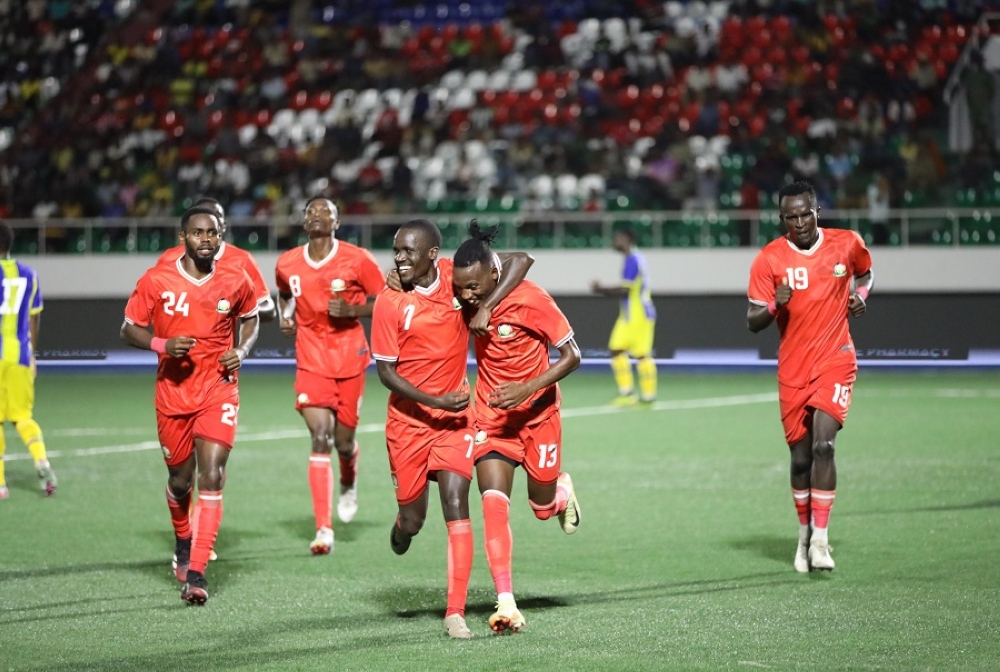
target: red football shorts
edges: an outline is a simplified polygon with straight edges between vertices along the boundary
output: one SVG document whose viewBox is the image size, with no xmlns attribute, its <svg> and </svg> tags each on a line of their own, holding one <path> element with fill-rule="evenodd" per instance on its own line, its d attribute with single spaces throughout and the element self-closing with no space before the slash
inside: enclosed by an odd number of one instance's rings
<svg viewBox="0 0 1000 672">
<path fill-rule="evenodd" d="M 398 505 L 405 505 L 419 498 L 427 486 L 428 480 L 435 480 L 437 471 L 450 471 L 471 480 L 473 472 L 474 431 L 468 416 L 463 416 L 439 428 L 411 425 L 389 419 L 386 424 L 386 439 L 390 467 Z"/>
<path fill-rule="evenodd" d="M 170 467 L 178 466 L 190 457 L 196 439 L 217 443 L 231 450 L 234 444 L 236 434 L 239 406 L 238 388 L 234 385 L 227 385 L 219 399 L 207 408 L 190 414 L 179 416 L 168 416 L 157 411 L 157 429 L 158 437 L 166 464 Z"/>
<path fill-rule="evenodd" d="M 545 485 L 556 482 L 560 472 L 561 462 L 561 416 L 556 411 L 537 424 L 519 427 L 504 426 L 498 429 L 481 430 L 477 432 L 474 459 L 477 460 L 491 452 L 496 452 L 522 465 L 529 478 L 538 483 Z"/>
<path fill-rule="evenodd" d="M 348 378 L 330 378 L 299 369 L 296 373 L 295 387 L 296 397 L 295 409 L 300 412 L 305 407 L 327 408 L 334 411 L 338 423 L 355 430 L 358 425 L 366 377 L 364 372 L 356 376 Z"/>
<path fill-rule="evenodd" d="M 811 427 L 812 409 L 818 409 L 835 418 L 842 427 L 845 423 L 850 406 L 852 386 L 856 379 L 857 363 L 851 362 L 826 370 L 804 388 L 783 385 L 779 381 L 779 401 L 782 421 L 787 443 L 790 447 L 807 436 Z"/>
</svg>

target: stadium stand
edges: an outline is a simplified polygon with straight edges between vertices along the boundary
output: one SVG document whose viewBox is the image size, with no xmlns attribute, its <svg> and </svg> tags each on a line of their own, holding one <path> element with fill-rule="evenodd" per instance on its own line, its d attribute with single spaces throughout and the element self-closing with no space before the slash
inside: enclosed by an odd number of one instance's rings
<svg viewBox="0 0 1000 672">
<path fill-rule="evenodd" d="M 843 221 L 876 243 L 994 244 L 1000 231 L 988 208 L 1000 205 L 996 103 L 986 95 L 999 87 L 1000 45 L 988 3 L 857 0 L 852 2 L 579 0 L 565 2 L 353 0 L 184 1 L 28 0 L 0 3 L 4 41 L 0 107 L 0 149 L 4 157 L 2 216 L 41 219 L 100 218 L 83 230 L 47 225 L 40 241 L 27 236 L 27 251 L 156 251 L 168 243 L 169 229 L 142 228 L 139 235 L 106 224 L 114 219 L 173 216 L 206 192 L 225 203 L 230 219 L 257 218 L 257 226 L 237 228 L 241 244 L 253 248 L 294 240 L 291 225 L 306 195 L 326 193 L 350 216 L 433 212 L 447 234 L 471 214 L 497 221 L 516 220 L 525 240 L 537 246 L 601 246 L 599 213 L 615 212 L 612 224 L 632 223 L 646 245 L 755 245 L 776 233 L 774 194 L 790 176 L 812 180 L 826 209 L 865 211 L 876 175 L 888 175 L 892 208 L 961 208 L 968 216 L 931 215 L 876 241 L 876 227 L 866 215 Z M 727 213 L 742 210 L 761 211 L 752 231 Z M 544 222 L 544 212 L 579 212 L 572 224 Z M 655 225 L 646 212 L 678 211 L 684 216 Z"/>
</svg>

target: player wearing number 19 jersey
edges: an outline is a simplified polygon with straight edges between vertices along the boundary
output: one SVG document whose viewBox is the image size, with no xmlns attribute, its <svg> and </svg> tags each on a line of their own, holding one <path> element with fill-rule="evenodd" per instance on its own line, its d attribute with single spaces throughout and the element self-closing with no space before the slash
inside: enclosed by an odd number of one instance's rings
<svg viewBox="0 0 1000 672">
<path fill-rule="evenodd" d="M 791 451 L 791 486 L 800 524 L 799 539 L 794 565 L 797 571 L 832 570 L 834 565 L 829 549 L 827 528 L 836 490 L 835 437 L 846 421 L 857 370 L 857 359 L 848 324 L 848 316 L 862 317 L 873 280 L 871 256 L 857 232 L 818 227 L 818 208 L 814 187 L 802 181 L 786 185 L 779 193 L 779 212 L 788 234 L 767 244 L 758 254 L 751 267 L 748 294 L 748 327 L 758 333 L 776 320 L 780 336 L 778 363 L 779 403 L 786 439 Z"/>
<path fill-rule="evenodd" d="M 222 492 L 228 455 L 234 443 L 239 407 L 238 370 L 257 337 L 258 310 L 253 283 L 243 269 L 214 264 L 220 240 L 217 215 L 209 208 L 191 208 L 181 217 L 186 253 L 172 265 L 160 264 L 148 270 L 139 280 L 127 304 L 121 334 L 129 346 L 156 351 L 159 356 L 155 388 L 155 401 L 158 437 L 169 474 L 166 496 L 176 537 L 174 562 L 177 579 L 185 583 L 180 597 L 191 604 L 203 604 L 208 597 L 204 573 L 222 519 Z M 193 514 L 189 512 L 196 469 L 199 493 Z"/>
<path fill-rule="evenodd" d="M 334 536 L 332 521 L 332 452 L 335 447 L 339 458 L 340 490 L 337 511 L 342 522 L 351 522 L 357 510 L 357 471 L 359 448 L 355 440 L 370 354 L 364 330 L 359 318 L 371 316 L 375 295 L 385 287 L 383 272 L 369 251 L 333 237 L 340 223 L 336 206 L 327 198 L 313 198 L 305 206 L 304 228 L 308 236 L 308 243 L 285 252 L 277 260 L 276 271 L 281 330 L 286 336 L 294 337 L 296 354 L 295 407 L 305 421 L 310 432 L 311 448 L 307 472 L 314 513 L 316 536 L 309 546 L 314 555 L 325 555 L 333 552 Z"/>
</svg>

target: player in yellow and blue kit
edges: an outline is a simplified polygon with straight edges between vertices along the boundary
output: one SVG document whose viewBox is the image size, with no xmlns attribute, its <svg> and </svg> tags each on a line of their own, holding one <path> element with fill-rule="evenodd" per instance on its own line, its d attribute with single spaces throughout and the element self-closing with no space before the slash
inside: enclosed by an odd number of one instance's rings
<svg viewBox="0 0 1000 672">
<path fill-rule="evenodd" d="M 5 420 L 13 423 L 18 433 L 32 455 L 43 492 L 49 496 L 55 492 L 57 480 L 47 458 L 41 429 L 33 417 L 35 369 L 34 347 L 38 337 L 40 319 L 43 303 L 36 271 L 26 265 L 11 258 L 10 253 L 14 237 L 12 227 L 6 222 L 0 221 L 0 268 L 2 272 L 2 298 L 0 302 L 0 426 Z M 0 499 L 9 498 L 9 491 L 6 485 L 3 461 L 0 459 Z M 0 458 L 6 450 L 4 435 L 0 430 Z"/>
<path fill-rule="evenodd" d="M 605 287 L 595 280 L 591 285 L 592 292 L 604 296 L 620 298 L 620 310 L 609 340 L 612 370 L 620 394 L 611 402 L 615 405 L 631 405 L 639 402 L 650 403 L 655 400 L 657 388 L 657 372 L 653 351 L 656 311 L 651 297 L 649 274 L 644 256 L 635 247 L 635 234 L 629 229 L 619 229 L 613 234 L 613 248 L 625 256 L 621 285 Z M 635 395 L 635 383 L 632 370 L 631 358 L 636 358 L 636 369 L 639 385 L 639 396 Z"/>
</svg>

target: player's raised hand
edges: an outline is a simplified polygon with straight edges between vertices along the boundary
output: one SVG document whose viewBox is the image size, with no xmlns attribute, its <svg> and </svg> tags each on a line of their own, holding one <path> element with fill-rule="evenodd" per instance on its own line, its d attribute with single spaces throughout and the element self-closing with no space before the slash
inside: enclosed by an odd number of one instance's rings
<svg viewBox="0 0 1000 672">
<path fill-rule="evenodd" d="M 181 336 L 167 339 L 165 346 L 165 350 L 168 355 L 177 358 L 184 357 L 196 345 L 196 339 L 189 337 Z"/>
<path fill-rule="evenodd" d="M 456 412 L 466 409 L 469 405 L 470 395 L 468 389 L 463 389 L 458 391 L 447 393 L 438 397 L 438 408 L 445 410 Z"/>
<path fill-rule="evenodd" d="M 790 300 L 793 294 L 792 288 L 789 284 L 787 278 L 782 278 L 782 284 L 776 288 L 775 299 L 775 303 L 776 307 L 780 308 L 786 305 Z"/>
<path fill-rule="evenodd" d="M 491 390 L 488 396 L 488 403 L 490 406 L 502 409 L 508 409 L 515 408 L 526 400 L 531 394 L 530 388 L 524 383 L 512 381 L 500 383 L 495 389 Z"/>
</svg>

